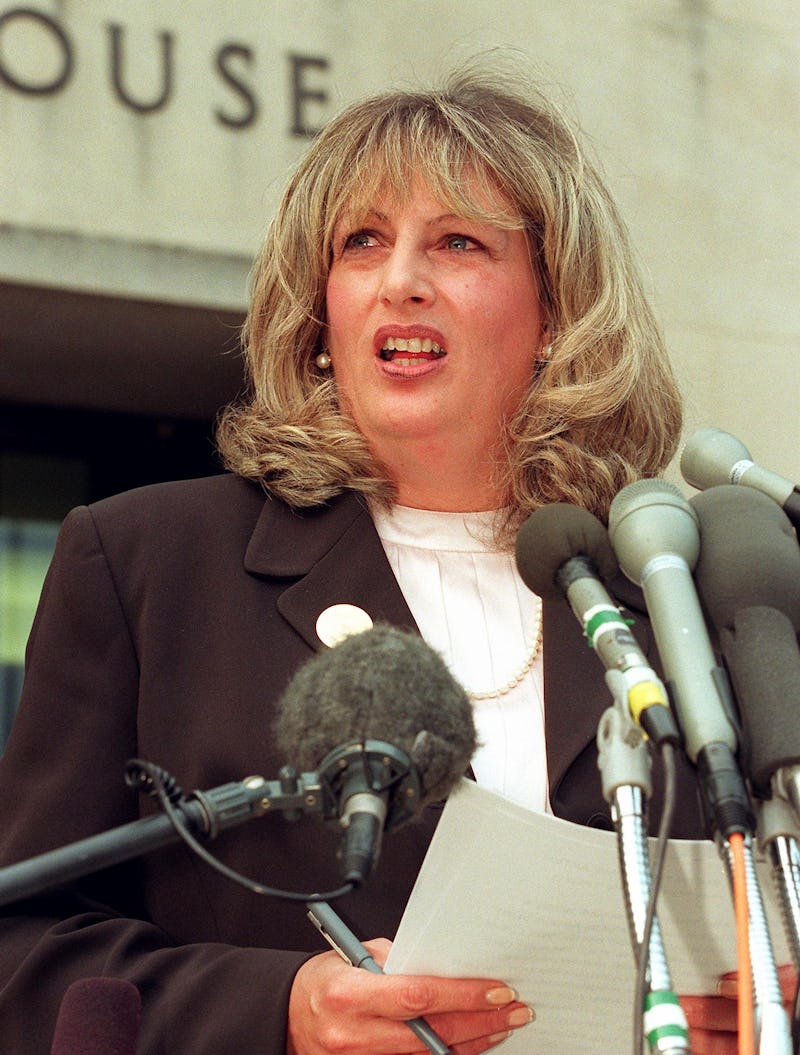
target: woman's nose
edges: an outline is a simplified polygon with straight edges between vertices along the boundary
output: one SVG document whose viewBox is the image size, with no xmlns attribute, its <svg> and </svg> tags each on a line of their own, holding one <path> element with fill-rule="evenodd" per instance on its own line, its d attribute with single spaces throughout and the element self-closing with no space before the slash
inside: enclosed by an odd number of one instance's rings
<svg viewBox="0 0 800 1055">
<path fill-rule="evenodd" d="M 419 304 L 432 302 L 435 297 L 435 287 L 430 265 L 425 252 L 395 245 L 385 261 L 381 276 L 379 296 L 383 303 L 397 305 L 408 302 Z"/>
</svg>

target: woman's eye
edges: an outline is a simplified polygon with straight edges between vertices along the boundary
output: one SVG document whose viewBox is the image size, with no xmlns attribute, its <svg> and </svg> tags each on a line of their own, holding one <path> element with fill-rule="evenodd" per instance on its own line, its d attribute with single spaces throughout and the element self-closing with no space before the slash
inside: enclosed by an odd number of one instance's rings
<svg viewBox="0 0 800 1055">
<path fill-rule="evenodd" d="M 457 251 L 465 251 L 477 247 L 477 241 L 464 235 L 456 234 L 447 236 L 446 243 L 448 248 Z"/>
<path fill-rule="evenodd" d="M 375 236 L 371 232 L 365 231 L 359 231 L 353 233 L 346 237 L 343 243 L 343 250 L 367 248 L 376 244 Z"/>
</svg>

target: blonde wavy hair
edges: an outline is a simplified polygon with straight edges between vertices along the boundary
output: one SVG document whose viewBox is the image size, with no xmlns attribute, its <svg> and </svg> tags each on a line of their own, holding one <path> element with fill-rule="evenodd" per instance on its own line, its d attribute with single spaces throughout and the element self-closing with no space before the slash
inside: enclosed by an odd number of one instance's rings
<svg viewBox="0 0 800 1055">
<path fill-rule="evenodd" d="M 424 173 L 434 195 L 455 214 L 525 229 L 552 342 L 549 358 L 533 366 L 529 390 L 513 419 L 505 422 L 505 457 L 501 486 L 510 514 L 497 534 L 508 542 L 519 521 L 540 505 L 563 501 L 583 506 L 604 519 L 616 491 L 636 478 L 659 475 L 673 455 L 681 431 L 681 403 L 660 330 L 645 295 L 623 223 L 599 173 L 587 157 L 569 120 L 537 90 L 521 95 L 495 74 L 467 69 L 450 77 L 440 90 L 383 93 L 345 108 L 318 136 L 290 180 L 253 268 L 250 310 L 242 333 L 249 389 L 243 401 L 226 409 L 218 422 L 217 439 L 226 467 L 297 507 L 318 505 L 348 487 L 384 504 L 392 501 L 394 486 L 350 420 L 340 412 L 335 381 L 315 364 L 325 326 L 325 298 L 334 227 L 340 218 L 370 204 L 387 186 L 402 199 L 410 194 L 415 174 Z M 480 202 L 506 200 L 514 211 L 491 214 L 464 195 L 467 185 Z"/>
</svg>

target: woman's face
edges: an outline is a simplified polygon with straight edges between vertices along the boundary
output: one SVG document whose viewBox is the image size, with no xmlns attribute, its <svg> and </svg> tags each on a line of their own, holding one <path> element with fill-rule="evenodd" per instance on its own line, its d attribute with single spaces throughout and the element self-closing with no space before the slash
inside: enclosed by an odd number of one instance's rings
<svg viewBox="0 0 800 1055">
<path fill-rule="evenodd" d="M 435 198 L 421 179 L 408 202 L 400 205 L 389 193 L 370 204 L 366 220 L 355 227 L 346 215 L 335 227 L 332 263 L 327 284 L 328 342 L 340 399 L 375 453 L 385 464 L 396 467 L 402 452 L 435 460 L 472 457 L 476 466 L 487 464 L 487 452 L 497 452 L 503 422 L 516 410 L 529 385 L 534 365 L 545 340 L 545 324 L 524 232 L 459 218 Z"/>
</svg>

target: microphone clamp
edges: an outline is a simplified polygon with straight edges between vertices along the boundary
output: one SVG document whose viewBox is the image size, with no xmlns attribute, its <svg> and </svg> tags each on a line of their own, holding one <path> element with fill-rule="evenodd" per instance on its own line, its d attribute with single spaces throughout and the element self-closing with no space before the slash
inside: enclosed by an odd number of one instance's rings
<svg viewBox="0 0 800 1055">
<path fill-rule="evenodd" d="M 388 795 L 385 825 L 386 830 L 393 830 L 409 820 L 418 810 L 422 795 L 422 787 L 418 770 L 406 752 L 394 745 L 381 740 L 366 740 L 352 742 L 333 749 L 321 762 L 317 774 L 324 798 L 323 819 L 340 819 L 340 807 L 345 807 L 341 821 L 345 827 L 347 823 L 346 803 L 352 797 L 359 796 L 359 801 L 363 803 L 365 794 L 372 796 Z"/>
</svg>

